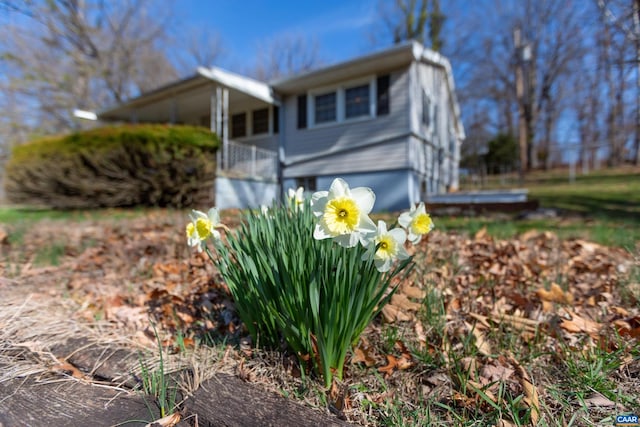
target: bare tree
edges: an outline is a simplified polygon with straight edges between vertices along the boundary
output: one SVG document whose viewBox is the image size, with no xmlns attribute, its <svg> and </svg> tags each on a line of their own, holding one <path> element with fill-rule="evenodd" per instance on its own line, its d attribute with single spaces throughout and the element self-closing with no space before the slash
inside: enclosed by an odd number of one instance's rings
<svg viewBox="0 0 640 427">
<path fill-rule="evenodd" d="M 318 67 L 322 64 L 319 54 L 318 42 L 306 38 L 301 35 L 294 35 L 292 34 L 271 40 L 258 47 L 258 53 L 254 69 L 249 73 L 258 79 L 266 81 L 273 79 L 311 70 Z"/>
<path fill-rule="evenodd" d="M 384 25 L 378 30 L 384 40 L 391 41 L 395 44 L 410 40 L 416 40 L 428 46 L 435 51 L 440 51 L 444 44 L 442 33 L 446 17 L 441 9 L 439 0 L 396 0 L 392 3 L 380 1 L 378 9 L 378 13 Z M 378 36 L 373 35 L 374 41 Z"/>
<path fill-rule="evenodd" d="M 633 145 L 633 163 L 640 166 L 640 0 L 597 0 L 597 4 L 601 12 L 602 26 L 605 36 L 603 50 L 608 67 L 618 69 L 618 75 L 613 76 L 611 69 L 606 76 L 608 84 L 610 102 L 609 123 L 610 130 L 607 134 L 610 150 L 609 165 L 618 165 L 625 159 L 624 149 L 625 145 L 624 136 L 619 134 L 616 130 L 616 126 L 620 129 L 621 122 L 624 118 L 624 103 L 623 99 L 625 88 L 618 85 L 626 85 L 626 79 L 622 81 L 618 80 L 626 77 L 624 70 L 630 71 L 629 63 L 635 68 L 635 133 Z M 617 51 L 617 56 L 610 51 Z M 634 58 L 627 61 L 627 57 Z M 633 53 L 629 52 L 633 48 Z"/>
<path fill-rule="evenodd" d="M 162 48 L 162 42 L 166 40 L 166 28 L 172 18 L 169 4 L 140 0 L 126 0 L 118 2 L 67 0 L 44 1 L 38 0 L 27 2 L 3 3 L 8 13 L 19 14 L 3 31 L 6 36 L 0 44 L 0 64 L 6 76 L 0 82 L 4 94 L 10 94 L 17 104 L 28 106 L 30 117 L 24 117 L 21 123 L 36 132 L 56 132 L 78 126 L 72 115 L 73 108 L 93 109 L 124 100 L 129 97 L 175 78 L 177 74 Z"/>
<path fill-rule="evenodd" d="M 187 74 L 191 73 L 199 66 L 209 67 L 214 66 L 224 53 L 223 44 L 219 34 L 209 28 L 192 28 L 182 31 L 175 41 L 175 43 L 178 47 L 178 63 L 180 74 Z"/>
</svg>

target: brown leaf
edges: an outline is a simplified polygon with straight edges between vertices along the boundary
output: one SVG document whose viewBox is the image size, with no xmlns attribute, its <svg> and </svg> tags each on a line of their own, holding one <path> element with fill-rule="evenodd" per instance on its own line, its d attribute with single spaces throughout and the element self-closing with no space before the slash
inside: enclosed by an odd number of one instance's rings
<svg viewBox="0 0 640 427">
<path fill-rule="evenodd" d="M 370 348 L 368 347 L 359 346 L 354 349 L 354 353 L 351 362 L 355 364 L 360 363 L 364 363 L 368 368 L 376 364 L 375 359 L 371 355 Z"/>
<path fill-rule="evenodd" d="M 175 413 L 171 414 L 159 419 L 145 425 L 145 427 L 173 427 L 177 425 L 180 421 L 181 417 L 180 413 Z"/>
<path fill-rule="evenodd" d="M 481 376 L 485 378 L 491 382 L 498 381 L 503 381 L 507 380 L 514 374 L 514 370 L 509 367 L 500 365 L 486 364 L 481 369 Z"/>
<path fill-rule="evenodd" d="M 477 327 L 467 324 L 468 327 L 472 332 L 475 338 L 475 344 L 480 354 L 486 356 L 490 356 L 492 353 L 490 343 L 486 339 L 483 332 L 478 329 Z"/>
<path fill-rule="evenodd" d="M 610 400 L 601 394 L 598 393 L 593 395 L 590 397 L 584 400 L 584 402 L 588 408 L 599 407 L 604 408 L 608 408 L 617 407 L 616 403 Z"/>
<path fill-rule="evenodd" d="M 524 396 L 524 401 L 531 410 L 530 417 L 532 425 L 537 425 L 540 417 L 540 409 L 538 393 L 536 388 L 532 382 L 528 373 L 511 355 L 509 359 L 519 378 L 520 384 L 523 390 Z"/>
<path fill-rule="evenodd" d="M 386 321 L 390 323 L 398 321 L 410 321 L 415 319 L 414 315 L 410 313 L 406 313 L 398 307 L 394 305 L 390 304 L 386 304 L 382 310 L 383 315 Z"/>
<path fill-rule="evenodd" d="M 403 294 L 411 298 L 419 299 L 421 300 L 425 298 L 426 292 L 418 287 L 416 286 L 404 286 L 401 290 Z"/>
<path fill-rule="evenodd" d="M 602 326 L 598 323 L 582 317 L 578 316 L 575 312 L 567 311 L 570 316 L 571 316 L 571 320 L 565 319 L 564 318 L 560 324 L 560 327 L 570 332 L 576 333 L 581 332 L 587 333 L 593 336 L 597 336 Z"/>
<path fill-rule="evenodd" d="M 561 287 L 557 283 L 553 283 L 549 291 L 548 291 L 543 288 L 537 290 L 536 293 L 541 300 L 545 301 L 554 302 L 564 304 L 572 304 L 574 299 L 572 294 L 568 292 L 564 292 Z"/>
<path fill-rule="evenodd" d="M 406 295 L 397 293 L 392 296 L 391 300 L 391 304 L 400 308 L 405 311 L 419 311 L 423 305 L 410 301 Z"/>
<path fill-rule="evenodd" d="M 71 376 L 78 379 L 82 379 L 86 378 L 85 374 L 84 374 L 75 366 L 68 362 L 62 362 L 58 364 L 51 367 L 52 371 L 60 373 Z"/>
<path fill-rule="evenodd" d="M 476 240 L 484 240 L 490 237 L 487 231 L 487 227 L 483 227 L 475 233 L 474 238 Z"/>
<path fill-rule="evenodd" d="M 387 365 L 378 368 L 378 371 L 385 374 L 385 378 L 386 377 L 390 376 L 397 367 L 398 363 L 397 364 L 397 359 L 395 356 L 391 355 L 386 355 L 386 356 L 388 363 Z"/>
</svg>

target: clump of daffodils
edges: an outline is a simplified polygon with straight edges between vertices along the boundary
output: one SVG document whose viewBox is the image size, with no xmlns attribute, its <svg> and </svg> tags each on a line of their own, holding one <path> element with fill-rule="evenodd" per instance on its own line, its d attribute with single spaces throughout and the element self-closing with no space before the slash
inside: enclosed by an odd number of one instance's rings
<svg viewBox="0 0 640 427">
<path fill-rule="evenodd" d="M 406 239 L 415 244 L 419 243 L 423 235 L 429 234 L 433 227 L 433 223 L 430 217 L 426 212 L 424 203 L 411 207 L 410 211 L 400 215 L 397 222 L 404 228 L 396 228 L 388 230 L 385 221 L 379 221 L 377 227 L 369 217 L 375 201 L 375 194 L 370 188 L 362 187 L 351 189 L 344 180 L 338 178 L 333 181 L 329 191 L 319 191 L 313 194 L 311 202 L 313 213 L 317 220 L 313 235 L 315 239 L 319 240 L 331 238 L 341 246 L 350 248 L 355 246 L 359 243 L 368 249 L 362 259 L 373 258 L 377 269 L 382 272 L 389 271 L 394 260 L 406 260 L 409 256 L 404 247 Z"/>
<path fill-rule="evenodd" d="M 384 221 L 373 222 L 369 216 L 376 199 L 374 192 L 366 187 L 351 188 L 343 179 L 334 179 L 328 191 L 318 191 L 306 199 L 303 187 L 288 190 L 284 203 L 247 212 L 244 223 L 232 232 L 221 223 L 218 211 L 214 207 L 207 212 L 192 211 L 186 229 L 187 243 L 199 251 L 204 250 L 218 268 L 234 299 L 237 312 L 254 341 L 271 348 L 281 348 L 282 342 L 299 358 L 302 370 L 311 363 L 313 370 L 324 379 L 327 389 L 336 378 L 341 381 L 347 355 L 366 327 L 390 299 L 397 288 L 392 280 L 413 261 L 405 248 L 407 240 L 415 244 L 434 227 L 422 203 L 401 214 L 397 221 L 398 227 L 389 228 Z M 226 230 L 226 238 L 222 241 L 220 230 Z M 212 243 L 213 251 L 206 245 Z"/>
</svg>

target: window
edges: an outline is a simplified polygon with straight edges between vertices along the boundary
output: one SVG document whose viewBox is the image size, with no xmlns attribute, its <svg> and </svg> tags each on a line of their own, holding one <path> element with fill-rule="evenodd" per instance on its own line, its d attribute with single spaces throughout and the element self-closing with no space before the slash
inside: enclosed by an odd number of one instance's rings
<svg viewBox="0 0 640 427">
<path fill-rule="evenodd" d="M 454 134 L 450 132 L 449 137 L 449 153 L 453 156 L 455 152 L 456 146 L 456 139 Z"/>
<path fill-rule="evenodd" d="M 307 127 L 307 95 L 300 95 L 297 99 L 297 114 L 298 112 L 297 121 L 297 128 L 302 129 Z"/>
<path fill-rule="evenodd" d="M 424 90 L 422 92 L 422 122 L 423 122 L 425 126 L 429 127 L 431 123 L 431 103 L 430 99 Z"/>
<path fill-rule="evenodd" d="M 231 116 L 231 137 L 234 138 L 242 137 L 246 136 L 246 113 L 239 113 Z"/>
<path fill-rule="evenodd" d="M 336 121 L 336 102 L 337 98 L 336 96 L 336 92 L 332 92 L 321 95 L 314 96 L 314 101 L 315 113 L 314 122 L 317 124 Z"/>
<path fill-rule="evenodd" d="M 279 107 L 277 106 L 273 106 L 273 123 L 272 125 L 273 133 L 276 134 L 279 132 Z"/>
<path fill-rule="evenodd" d="M 384 115 L 388 115 L 390 111 L 390 99 L 389 95 L 390 81 L 390 75 L 386 74 L 378 77 L 376 83 L 376 90 L 377 110 L 376 112 L 378 116 Z"/>
<path fill-rule="evenodd" d="M 269 112 L 268 108 L 262 108 L 264 109 L 254 110 L 252 114 L 253 124 L 252 134 L 254 135 L 258 134 L 267 133 L 269 132 Z"/>
<path fill-rule="evenodd" d="M 297 177 L 296 180 L 296 188 L 301 187 L 303 187 L 305 192 L 313 192 L 317 191 L 317 186 L 316 177 L 312 177 L 306 176 L 308 177 Z"/>
<path fill-rule="evenodd" d="M 367 116 L 370 114 L 369 91 L 369 84 L 363 85 L 346 89 L 345 94 L 345 107 L 346 119 L 361 116 Z"/>
</svg>

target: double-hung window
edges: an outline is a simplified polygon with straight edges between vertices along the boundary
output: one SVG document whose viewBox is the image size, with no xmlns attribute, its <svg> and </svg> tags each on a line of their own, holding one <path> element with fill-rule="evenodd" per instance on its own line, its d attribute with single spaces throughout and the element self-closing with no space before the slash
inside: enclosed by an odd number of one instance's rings
<svg viewBox="0 0 640 427">
<path fill-rule="evenodd" d="M 297 96 L 297 128 L 302 129 L 325 124 L 346 122 L 386 115 L 390 114 L 390 75 L 386 74 L 356 80 L 332 87 L 319 88 Z"/>
<path fill-rule="evenodd" d="M 247 132 L 246 121 L 246 113 L 240 113 L 231 115 L 231 137 L 234 138 L 242 137 L 246 136 Z"/>
<path fill-rule="evenodd" d="M 345 89 L 345 117 L 346 119 L 363 116 L 370 116 L 370 85 L 368 84 Z"/>
<path fill-rule="evenodd" d="M 320 95 L 316 95 L 314 98 L 314 110 L 315 112 L 314 123 L 318 124 L 336 121 L 337 115 L 337 96 L 336 92 L 331 92 Z"/>
<path fill-rule="evenodd" d="M 252 133 L 254 135 L 261 134 L 269 132 L 269 108 L 262 108 L 264 109 L 253 110 L 252 115 L 253 126 Z"/>
</svg>

